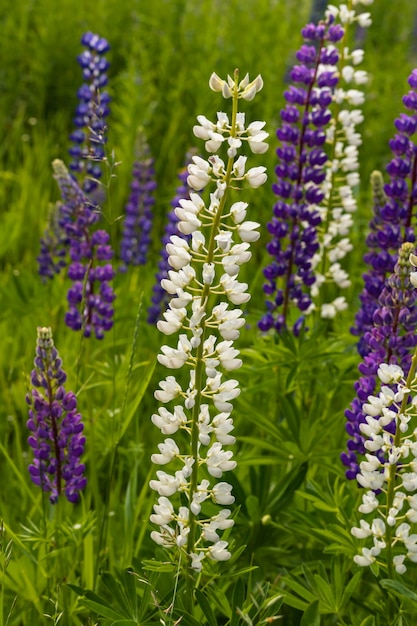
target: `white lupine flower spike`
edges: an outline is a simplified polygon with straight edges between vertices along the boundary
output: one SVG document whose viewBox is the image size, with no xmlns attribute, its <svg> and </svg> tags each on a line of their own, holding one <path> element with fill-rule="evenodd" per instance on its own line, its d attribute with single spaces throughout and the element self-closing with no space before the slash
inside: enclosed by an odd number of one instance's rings
<svg viewBox="0 0 417 626">
<path fill-rule="evenodd" d="M 359 527 L 352 527 L 351 532 L 354 537 L 365 541 L 365 545 L 354 558 L 356 564 L 364 568 L 377 562 L 385 567 L 389 578 L 394 578 L 394 572 L 401 575 L 407 571 L 407 561 L 417 562 L 417 358 L 417 350 L 413 357 L 408 375 L 405 381 L 404 371 L 398 365 L 383 363 L 378 367 L 379 394 L 369 396 L 363 407 L 367 421 L 360 426 L 362 434 L 367 438 L 364 445 L 368 452 L 360 465 L 357 481 L 365 490 L 358 511 L 368 519 L 361 519 Z M 411 263 L 417 259 L 412 254 Z"/>
<path fill-rule="evenodd" d="M 260 76 L 251 81 L 247 75 L 240 81 L 237 71 L 225 80 L 213 73 L 209 82 L 210 88 L 232 101 L 232 115 L 220 111 L 214 123 L 202 115 L 198 115 L 194 135 L 205 142 L 208 158 L 194 157 L 188 169 L 188 184 L 194 191 L 187 200 L 181 200 L 176 210 L 179 232 L 189 236 L 186 240 L 174 235 L 167 245 L 168 261 L 171 269 L 160 285 L 171 295 L 171 302 L 157 328 L 166 335 L 179 335 L 171 344 L 162 346 L 158 359 L 159 363 L 172 371 L 181 370 L 181 383 L 171 374 L 159 383 L 154 397 L 163 405 L 150 418 L 165 438 L 158 446 L 159 452 L 152 454 L 152 462 L 158 467 L 164 466 L 167 470 L 158 469 L 150 485 L 160 496 L 149 521 L 160 528 L 150 533 L 153 540 L 164 547 L 186 552 L 190 569 L 201 572 L 205 558 L 223 562 L 231 557 L 227 542 L 221 538 L 221 533 L 233 525 L 231 511 L 222 507 L 233 504 L 232 486 L 224 481 L 225 473 L 234 470 L 233 450 L 226 448 L 234 444 L 232 413 L 234 400 L 240 393 L 238 380 L 227 378 L 228 374 L 243 364 L 233 343 L 239 336 L 244 320 L 240 306 L 249 300 L 248 285 L 239 281 L 240 267 L 251 259 L 250 245 L 259 238 L 258 223 L 246 218 L 250 211 L 248 204 L 240 199 L 228 199 L 245 183 L 256 189 L 266 181 L 266 168 L 262 166 L 248 167 L 248 157 L 238 154 L 245 142 L 254 155 L 262 154 L 267 150 L 265 122 L 253 121 L 246 126 L 244 113 L 238 111 L 239 98 L 250 102 L 262 88 L 263 82 Z M 206 501 L 216 504 L 220 509 L 210 518 L 205 513 Z M 178 433 L 182 433 L 182 439 L 174 440 Z"/>
</svg>

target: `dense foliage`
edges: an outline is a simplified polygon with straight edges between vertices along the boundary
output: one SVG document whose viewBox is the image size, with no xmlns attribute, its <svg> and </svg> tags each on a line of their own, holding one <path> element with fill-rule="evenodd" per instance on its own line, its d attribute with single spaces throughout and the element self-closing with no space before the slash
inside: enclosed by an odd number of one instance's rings
<svg viewBox="0 0 417 626">
<path fill-rule="evenodd" d="M 408 0 L 336 3 L 326 12 L 325 2 L 306 0 L 189 1 L 178 0 L 82 2 L 39 0 L 5 0 L 0 20 L 0 202 L 1 385 L 0 426 L 0 625 L 59 624 L 69 626 L 164 624 L 243 626 L 281 622 L 289 626 L 414 624 L 417 618 L 416 475 L 416 295 L 417 81 L 416 8 Z"/>
</svg>

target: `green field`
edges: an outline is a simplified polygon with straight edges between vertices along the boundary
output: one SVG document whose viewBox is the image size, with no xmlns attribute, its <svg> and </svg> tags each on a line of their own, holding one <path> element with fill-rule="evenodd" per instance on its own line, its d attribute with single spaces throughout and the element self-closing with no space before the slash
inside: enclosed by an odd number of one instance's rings
<svg viewBox="0 0 417 626">
<path fill-rule="evenodd" d="M 362 568 L 352 560 L 364 544 L 349 531 L 359 524 L 363 490 L 346 478 L 339 454 L 346 448 L 345 411 L 353 400 L 360 359 L 351 330 L 359 306 L 368 224 L 372 216 L 371 171 L 384 171 L 392 155 L 388 141 L 395 135 L 394 121 L 404 110 L 401 97 L 410 90 L 406 80 L 417 63 L 417 11 L 412 0 L 378 0 L 357 10 L 372 12 L 372 26 L 350 32 L 349 45 L 366 51 L 360 69 L 368 71 L 359 153 L 360 183 L 353 191 L 359 208 L 353 215 L 352 250 L 342 263 L 352 282 L 344 294 L 349 306 L 332 320 L 311 315 L 306 333 L 261 333 L 256 325 L 265 312 L 263 268 L 272 261 L 266 250 L 273 207 L 278 127 L 295 55 L 302 43 L 301 28 L 311 20 L 312 0 L 129 0 L 60 0 L 0 0 L 0 325 L 2 344 L 0 359 L 0 626 L 75 625 L 138 625 L 237 626 L 281 623 L 287 626 L 412 626 L 417 623 L 417 566 L 411 557 L 403 575 L 382 560 Z M 242 200 L 249 203 L 247 219 L 260 222 L 260 238 L 251 245 L 252 257 L 238 276 L 249 285 L 250 301 L 242 305 L 245 321 L 235 345 L 244 364 L 225 378 L 238 379 L 240 394 L 233 403 L 235 469 L 224 478 L 233 486 L 233 528 L 224 531 L 232 557 L 224 562 L 206 559 L 201 572 L 191 570 L 181 547 L 166 549 L 149 537 L 155 526 L 149 520 L 158 495 L 148 486 L 159 468 L 150 460 L 163 439 L 150 420 L 160 404 L 153 394 L 169 371 L 156 359 L 162 345 L 177 346 L 178 336 L 168 338 L 147 320 L 166 220 L 190 148 L 206 159 L 203 141 L 192 134 L 198 115 L 215 121 L 217 110 L 231 114 L 231 102 L 209 88 L 210 75 L 233 76 L 235 69 L 252 80 L 261 73 L 264 85 L 253 101 L 239 101 L 248 122 L 262 120 L 269 135 L 269 150 L 263 154 L 246 153 L 249 167 L 265 166 L 269 180 L 260 188 L 243 187 Z M 108 231 L 114 254 L 114 327 L 100 340 L 88 338 L 66 326 L 67 294 L 71 282 L 64 272 L 44 282 L 39 275 L 37 258 L 48 219 L 61 195 L 51 167 L 55 158 L 67 163 L 78 90 L 84 80 L 76 57 L 82 52 L 81 36 L 89 30 L 108 40 L 110 110 L 103 177 L 100 228 Z M 38 327 L 50 327 L 67 376 L 66 391 L 73 390 L 84 422 L 86 479 L 80 502 L 72 504 L 61 495 L 55 505 L 30 478 L 26 396 L 30 391 Z M 118 272 L 125 205 L 129 197 L 133 162 L 137 157 L 138 128 L 147 141 L 154 163 L 156 184 L 152 238 L 147 263 Z M 411 521 L 410 535 L 416 532 L 417 523 Z M 232 188 L 233 202 L 242 197 Z M 416 228 L 416 208 L 410 226 Z M 185 492 L 177 500 L 185 506 Z"/>
</svg>

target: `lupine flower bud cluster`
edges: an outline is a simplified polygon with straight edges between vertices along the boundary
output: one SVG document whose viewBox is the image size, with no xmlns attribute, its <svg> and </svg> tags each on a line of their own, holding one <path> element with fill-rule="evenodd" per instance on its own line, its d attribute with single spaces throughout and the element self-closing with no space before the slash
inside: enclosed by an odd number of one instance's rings
<svg viewBox="0 0 417 626">
<path fill-rule="evenodd" d="M 362 140 L 355 127 L 364 119 L 358 107 L 363 101 L 363 93 L 356 87 L 366 82 L 366 73 L 355 68 L 363 59 L 363 50 L 350 51 L 345 44 L 346 28 L 356 20 L 365 25 L 364 13 L 358 16 L 343 5 L 338 9 L 330 4 L 326 12 L 326 20 L 317 24 L 308 24 L 302 31 L 305 42 L 296 55 L 298 62 L 290 73 L 292 83 L 285 93 L 286 106 L 281 112 L 282 125 L 276 130 L 280 144 L 277 150 L 278 164 L 275 171 L 279 180 L 272 188 L 279 199 L 274 208 L 274 216 L 268 226 L 272 239 L 266 248 L 274 260 L 264 271 L 265 279 L 264 292 L 268 296 L 267 312 L 258 324 L 262 332 L 273 328 L 279 332 L 288 327 L 291 307 L 295 306 L 301 313 L 291 329 L 297 335 L 306 315 L 319 308 L 321 317 L 331 318 L 347 306 L 344 297 L 339 296 L 328 302 L 323 302 L 323 285 L 330 283 L 343 290 L 350 285 L 349 277 L 340 262 L 352 248 L 348 235 L 352 224 L 352 212 L 357 210 L 352 188 L 358 185 L 358 146 Z"/>
<path fill-rule="evenodd" d="M 218 113 L 216 123 L 200 115 L 193 133 L 203 140 L 210 155 L 207 160 L 195 155 L 188 169 L 188 185 L 198 192 L 209 186 L 210 194 L 207 200 L 191 191 L 189 199 L 181 199 L 175 211 L 178 219 L 178 230 L 191 239 L 172 235 L 167 245 L 168 261 L 171 269 L 161 284 L 171 296 L 170 305 L 156 326 L 166 335 L 179 334 L 175 347 L 163 345 L 158 361 L 170 370 L 183 370 L 178 377 L 170 375 L 161 381 L 154 397 L 163 404 L 152 417 L 152 421 L 167 437 L 159 446 L 159 453 L 152 455 L 154 464 L 172 466 L 172 474 L 160 469 L 149 485 L 160 495 L 150 520 L 160 528 L 152 532 L 152 538 L 162 546 L 184 549 L 194 570 L 200 571 L 205 557 L 220 561 L 227 560 L 231 555 L 226 541 L 219 534 L 233 525 L 230 509 L 222 509 L 215 515 L 208 514 L 204 503 L 209 500 L 221 506 L 233 504 L 232 486 L 222 479 L 224 473 L 235 468 L 232 450 L 223 448 L 233 444 L 232 402 L 240 393 L 238 380 L 224 378 L 224 374 L 240 367 L 239 351 L 232 346 L 245 322 L 239 306 L 249 300 L 248 285 L 237 280 L 241 265 L 251 259 L 250 244 L 259 237 L 257 223 L 246 219 L 248 204 L 241 200 L 227 204 L 228 198 L 241 181 L 246 181 L 255 189 L 266 181 L 265 167 L 246 168 L 247 157 L 237 155 L 244 141 L 255 154 L 263 153 L 267 147 L 263 122 L 254 122 L 246 126 L 244 113 L 238 112 L 238 99 L 252 100 L 263 84 L 260 75 L 252 82 L 248 76 L 239 82 L 237 70 L 234 76 L 223 80 L 213 73 L 209 86 L 232 100 L 232 116 L 230 120 L 225 113 Z M 226 163 L 215 153 L 224 146 L 227 153 Z M 178 493 L 183 494 L 182 499 L 170 500 Z M 220 300 L 216 305 L 213 296 Z"/>
<path fill-rule="evenodd" d="M 113 254 L 109 241 L 109 235 L 105 230 L 92 230 L 99 217 L 99 208 L 94 205 L 71 176 L 62 161 L 55 160 L 53 164 L 55 178 L 61 190 L 62 202 L 59 207 L 59 224 L 68 239 L 68 251 L 69 257 L 68 276 L 73 282 L 67 294 L 69 308 L 65 318 L 66 325 L 75 330 L 83 330 L 84 336 L 89 337 L 93 332 L 97 339 L 102 339 L 105 332 L 113 327 L 113 302 L 115 297 L 111 283 L 114 273 L 111 261 Z"/>
<path fill-rule="evenodd" d="M 175 212 L 175 208 L 179 205 L 180 200 L 189 199 L 189 195 L 190 189 L 187 183 L 188 172 L 186 167 L 179 172 L 178 176 L 180 183 L 176 190 L 176 194 L 171 203 L 172 210 L 168 212 L 167 219 L 162 240 L 162 245 L 160 257 L 158 264 L 158 271 L 155 275 L 156 282 L 153 287 L 153 291 L 151 299 L 151 305 L 148 310 L 148 324 L 155 324 L 164 311 L 169 300 L 169 296 L 161 284 L 162 280 L 168 278 L 168 272 L 170 268 L 168 261 L 169 256 L 165 247 L 169 243 L 171 235 L 176 235 L 180 237 L 188 238 L 188 236 L 182 234 L 178 229 L 178 218 Z M 188 164 L 191 158 L 191 156 L 185 160 Z"/>
<path fill-rule="evenodd" d="M 348 451 L 342 453 L 341 460 L 347 468 L 346 475 L 348 479 L 354 479 L 358 473 L 360 459 L 366 452 L 364 435 L 361 427 L 368 419 L 365 405 L 368 401 L 368 396 L 375 392 L 377 381 L 377 373 L 381 363 L 400 366 L 407 376 L 410 367 L 411 356 L 417 343 L 417 336 L 415 332 L 417 321 L 417 293 L 411 281 L 412 274 L 409 259 L 414 249 L 413 243 L 404 243 L 400 250 L 399 258 L 395 268 L 395 272 L 388 280 L 379 297 L 378 306 L 373 315 L 373 327 L 365 333 L 364 339 L 370 350 L 359 366 L 361 376 L 355 384 L 356 396 L 352 402 L 350 407 L 345 413 L 347 420 L 346 429 L 350 438 L 347 445 Z"/>
<path fill-rule="evenodd" d="M 417 401 L 416 356 L 414 356 L 408 379 L 400 366 L 382 362 L 378 369 L 379 391 L 377 395 L 370 395 L 364 406 L 366 420 L 360 427 L 365 439 L 366 459 L 361 462 L 357 480 L 360 486 L 365 489 L 359 510 L 364 516 L 358 527 L 353 527 L 351 531 L 356 538 L 366 540 L 359 554 L 354 557 L 354 561 L 360 566 L 368 566 L 380 559 L 388 568 L 388 574 L 391 578 L 393 570 L 402 575 L 407 570 L 406 561 L 417 562 Z"/>
<path fill-rule="evenodd" d="M 95 34 L 88 32 L 83 35 L 81 42 L 86 48 L 78 57 L 78 61 L 82 69 L 84 82 L 77 94 L 79 103 L 76 109 L 74 120 L 76 130 L 71 133 L 70 138 L 73 144 L 69 151 L 72 160 L 69 167 L 74 172 L 83 180 L 82 187 L 86 193 L 92 192 L 97 186 L 97 180 L 101 178 L 102 172 L 100 165 L 105 159 L 104 147 L 106 142 L 106 118 L 109 114 L 109 107 L 110 97 L 107 91 L 103 90 L 108 81 L 107 72 L 109 64 L 104 55 L 110 47 L 106 39 L 102 38 Z"/>
<path fill-rule="evenodd" d="M 85 466 L 80 460 L 84 450 L 85 440 L 81 415 L 77 410 L 77 400 L 74 393 L 65 391 L 66 374 L 62 368 L 62 362 L 54 345 L 51 328 L 38 328 L 37 335 L 36 355 L 30 379 L 33 388 L 25 398 L 29 407 L 29 417 L 27 424 L 30 434 L 28 442 L 32 449 L 34 457 L 29 469 L 31 480 L 37 485 L 50 494 L 50 501 L 55 504 L 62 493 L 71 502 L 76 503 L 80 498 L 80 493 L 86 485 L 84 474 Z"/>
<path fill-rule="evenodd" d="M 355 319 L 355 326 L 352 330 L 353 334 L 363 337 L 372 324 L 372 315 L 377 305 L 379 295 L 395 264 L 400 246 L 404 242 L 415 242 L 415 208 L 417 201 L 417 145 L 416 141 L 417 123 L 417 70 L 413 70 L 408 79 L 410 90 L 403 98 L 403 103 L 408 113 L 403 113 L 394 121 L 397 132 L 389 144 L 394 156 L 386 168 L 391 181 L 383 186 L 385 200 L 381 206 L 379 200 L 374 211 L 374 216 L 370 224 L 370 233 L 366 242 L 370 249 L 364 257 L 370 268 L 364 275 L 364 288 L 361 295 L 361 308 Z M 359 344 L 360 355 L 365 356 L 369 347 L 361 340 Z"/>
<path fill-rule="evenodd" d="M 150 235 L 153 219 L 153 206 L 155 202 L 154 192 L 157 186 L 155 178 L 154 161 L 149 155 L 149 148 L 142 137 L 139 136 L 138 157 L 134 164 L 130 195 L 125 210 L 122 238 L 120 246 L 120 256 L 123 263 L 122 270 L 131 265 L 142 265 L 146 264 L 151 239 Z"/>
</svg>

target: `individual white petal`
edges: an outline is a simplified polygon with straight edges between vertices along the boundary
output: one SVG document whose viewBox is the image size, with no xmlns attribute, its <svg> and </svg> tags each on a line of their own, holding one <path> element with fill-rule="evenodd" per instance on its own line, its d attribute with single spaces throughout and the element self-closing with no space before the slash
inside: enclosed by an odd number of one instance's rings
<svg viewBox="0 0 417 626">
<path fill-rule="evenodd" d="M 360 539 L 368 537 L 372 535 L 372 533 L 371 528 L 369 523 L 363 520 L 360 520 L 360 527 L 355 527 L 351 528 L 351 534 L 355 537 Z"/>
<path fill-rule="evenodd" d="M 223 561 L 227 560 L 231 558 L 231 553 L 226 550 L 228 543 L 225 541 L 219 541 L 208 548 L 208 553 L 211 558 L 218 561 Z"/>
<path fill-rule="evenodd" d="M 405 573 L 407 569 L 405 565 L 404 566 L 405 555 L 396 555 L 393 559 L 393 563 L 396 570 L 400 575 Z"/>
<path fill-rule="evenodd" d="M 210 77 L 209 82 L 209 86 L 213 91 L 220 92 L 222 91 L 225 81 L 218 76 L 215 72 L 213 72 Z"/>
<path fill-rule="evenodd" d="M 233 495 L 231 494 L 232 490 L 232 486 L 225 482 L 219 482 L 213 486 L 212 493 L 212 498 L 215 503 L 222 505 L 229 505 L 234 503 L 235 499 Z"/>
<path fill-rule="evenodd" d="M 258 166 L 259 167 L 254 167 L 248 170 L 245 175 L 245 179 L 247 180 L 252 188 L 257 188 L 266 182 L 267 178 L 266 171 L 266 167 Z"/>
<path fill-rule="evenodd" d="M 258 240 L 261 234 L 255 230 L 260 227 L 259 223 L 251 221 L 245 221 L 237 227 L 238 234 L 242 241 L 251 243 Z"/>
<path fill-rule="evenodd" d="M 168 376 L 165 380 L 160 382 L 159 384 L 161 388 L 160 390 L 156 390 L 154 394 L 155 398 L 163 403 L 168 402 L 178 396 L 182 393 L 182 389 L 173 376 Z"/>
</svg>

